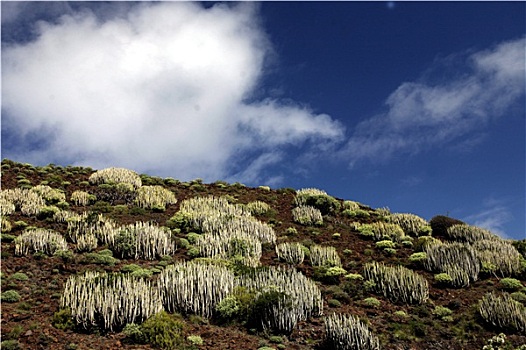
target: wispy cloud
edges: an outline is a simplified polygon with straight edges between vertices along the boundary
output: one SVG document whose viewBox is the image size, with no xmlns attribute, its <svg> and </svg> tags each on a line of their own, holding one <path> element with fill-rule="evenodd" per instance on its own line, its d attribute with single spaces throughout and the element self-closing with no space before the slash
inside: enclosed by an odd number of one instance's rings
<svg viewBox="0 0 526 350">
<path fill-rule="evenodd" d="M 405 154 L 415 154 L 428 147 L 447 144 L 454 141 L 467 147 L 481 141 L 481 137 L 473 132 L 482 131 L 491 119 L 502 116 L 524 94 L 525 82 L 525 38 L 503 42 L 490 49 L 469 54 L 456 55 L 435 63 L 443 68 L 453 61 L 456 65 L 453 69 L 456 73 L 447 78 L 432 79 L 430 74 L 425 74 L 420 81 L 402 83 L 386 100 L 387 111 L 358 124 L 344 149 L 343 154 L 352 166 L 361 161 L 384 161 Z"/>
<path fill-rule="evenodd" d="M 492 198 L 484 200 L 482 208 L 479 212 L 475 213 L 463 218 L 463 221 L 472 225 L 484 228 L 504 238 L 509 238 L 504 230 L 504 226 L 513 219 L 513 216 L 505 201 Z"/>
<path fill-rule="evenodd" d="M 86 164 L 96 168 L 110 166 L 123 166 L 140 171 L 186 179 L 198 177 L 213 181 L 237 174 L 244 179 L 257 182 L 263 169 L 285 156 L 279 151 L 284 147 L 306 147 L 312 152 L 317 152 L 318 144 L 341 141 L 344 127 L 327 115 L 315 113 L 301 105 L 269 98 L 254 102 L 253 97 L 273 50 L 258 22 L 257 6 L 251 3 L 217 4 L 206 10 L 197 3 L 161 2 L 157 3 L 142 3 L 120 7 L 111 16 L 85 9 L 64 15 L 53 23 L 41 22 L 36 26 L 38 35 L 30 42 L 7 45 L 2 51 L 3 115 L 2 132 L 10 138 L 10 144 L 1 145 L 5 156 L 34 163 L 65 162 Z M 8 19 L 15 20 L 21 13 L 13 13 Z"/>
</svg>

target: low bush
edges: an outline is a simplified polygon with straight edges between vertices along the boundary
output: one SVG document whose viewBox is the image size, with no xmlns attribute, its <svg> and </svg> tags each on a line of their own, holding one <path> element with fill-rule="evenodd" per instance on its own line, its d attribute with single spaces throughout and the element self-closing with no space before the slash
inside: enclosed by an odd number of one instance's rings
<svg viewBox="0 0 526 350">
<path fill-rule="evenodd" d="M 144 337 L 145 342 L 152 345 L 152 346 L 168 350 L 173 350 L 178 349 L 183 345 L 184 341 L 183 333 L 182 333 L 184 324 L 173 315 L 171 315 L 164 311 L 161 311 L 151 317 L 141 324 L 140 329 Z"/>
<path fill-rule="evenodd" d="M 54 313 L 54 314 L 51 320 L 52 325 L 56 328 L 62 330 L 73 330 L 75 327 L 74 320 L 73 322 L 73 317 L 69 308 L 64 308 Z"/>
<path fill-rule="evenodd" d="M 3 302 L 12 303 L 20 301 L 21 297 L 19 293 L 15 290 L 8 290 L 6 291 L 1 293 L 1 301 Z"/>
<path fill-rule="evenodd" d="M 518 280 L 514 278 L 502 278 L 499 282 L 501 288 L 507 291 L 517 291 L 523 288 L 524 287 L 522 283 Z"/>
</svg>

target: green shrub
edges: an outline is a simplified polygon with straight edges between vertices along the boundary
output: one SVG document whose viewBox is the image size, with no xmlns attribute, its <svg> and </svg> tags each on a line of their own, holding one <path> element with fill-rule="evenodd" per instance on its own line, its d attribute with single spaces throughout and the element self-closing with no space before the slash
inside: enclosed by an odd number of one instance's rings
<svg viewBox="0 0 526 350">
<path fill-rule="evenodd" d="M 328 302 L 329 307 L 332 307 L 337 308 L 342 306 L 341 302 L 335 299 L 329 299 Z"/>
<path fill-rule="evenodd" d="M 124 327 L 122 333 L 129 339 L 136 343 L 145 343 L 146 341 L 144 333 L 142 331 L 141 326 L 134 323 L 129 323 Z"/>
<path fill-rule="evenodd" d="M 389 240 L 383 240 L 375 243 L 376 247 L 381 249 L 390 248 L 395 248 L 396 246 L 396 245 L 393 241 Z"/>
<path fill-rule="evenodd" d="M 29 280 L 29 277 L 24 273 L 20 272 L 16 272 L 10 276 L 11 279 L 19 281 L 25 281 Z"/>
<path fill-rule="evenodd" d="M 131 272 L 131 276 L 138 278 L 148 278 L 152 276 L 154 272 L 150 269 L 147 269 L 141 268 Z"/>
<path fill-rule="evenodd" d="M 198 234 L 194 232 L 189 232 L 186 237 L 186 238 L 191 245 L 195 244 L 201 235 Z"/>
<path fill-rule="evenodd" d="M 1 301 L 3 302 L 12 303 L 20 301 L 21 297 L 17 291 L 15 290 L 7 290 L 9 291 L 2 292 L 1 295 Z"/>
<path fill-rule="evenodd" d="M 121 272 L 126 273 L 131 273 L 136 271 L 142 269 L 142 267 L 136 264 L 131 263 L 133 264 L 128 264 L 121 267 Z"/>
<path fill-rule="evenodd" d="M 446 307 L 442 306 L 436 306 L 432 312 L 432 314 L 436 316 L 438 318 L 443 319 L 447 317 L 452 315 L 452 310 Z"/>
<path fill-rule="evenodd" d="M 421 263 L 427 259 L 427 254 L 424 252 L 418 252 L 410 255 L 409 260 L 410 262 L 417 263 Z"/>
<path fill-rule="evenodd" d="M 238 316 L 240 311 L 240 304 L 235 296 L 227 296 L 216 305 L 216 310 L 221 318 L 226 319 L 232 319 Z"/>
<path fill-rule="evenodd" d="M 55 312 L 51 320 L 52 325 L 56 328 L 62 330 L 72 330 L 76 327 L 75 326 L 71 312 L 72 311 L 68 308 L 63 308 L 65 309 L 60 309 L 59 311 Z"/>
<path fill-rule="evenodd" d="M 185 342 L 182 333 L 183 327 L 183 323 L 175 318 L 175 316 L 171 315 L 164 311 L 161 311 L 148 319 L 143 323 L 141 325 L 140 329 L 144 336 L 145 342 L 152 345 L 152 346 L 168 350 L 177 349 Z"/>
<path fill-rule="evenodd" d="M 0 348 L 3 350 L 16 350 L 20 349 L 20 344 L 18 340 L 10 339 L 12 340 L 5 340 L 0 343 Z"/>
<path fill-rule="evenodd" d="M 341 213 L 345 216 L 349 218 L 366 218 L 370 217 L 370 213 L 365 210 L 361 209 L 350 210 L 352 209 L 346 209 Z"/>
<path fill-rule="evenodd" d="M 58 250 L 52 255 L 61 259 L 62 259 L 63 262 L 68 263 L 73 261 L 75 256 L 74 257 L 74 253 L 70 250 Z"/>
<path fill-rule="evenodd" d="M 381 302 L 377 299 L 373 297 L 370 297 L 363 300 L 363 304 L 367 306 L 368 307 L 375 308 L 379 308 L 381 304 Z"/>
<path fill-rule="evenodd" d="M 452 277 L 449 274 L 445 273 L 434 274 L 434 278 L 437 283 L 444 284 L 451 284 L 453 281 Z"/>
<path fill-rule="evenodd" d="M 195 346 L 199 346 L 204 344 L 203 339 L 198 335 L 191 335 L 187 337 L 188 342 L 193 345 Z"/>
<path fill-rule="evenodd" d="M 117 263 L 119 262 L 119 260 L 113 257 L 111 252 L 111 250 L 109 255 L 104 253 L 101 251 L 97 253 L 86 253 L 83 258 L 81 262 L 88 264 L 98 264 L 102 265 L 113 266 Z"/>
<path fill-rule="evenodd" d="M 3 242 L 9 243 L 15 240 L 16 236 L 9 234 L 0 234 L 0 240 Z"/>
<path fill-rule="evenodd" d="M 285 234 L 289 236 L 293 235 L 297 235 L 298 233 L 297 229 L 293 227 L 290 227 L 285 230 Z"/>
<path fill-rule="evenodd" d="M 507 291 L 517 291 L 523 288 L 524 287 L 522 283 L 518 280 L 513 278 L 502 278 L 499 282 L 499 283 L 502 288 L 503 289 Z"/>
<path fill-rule="evenodd" d="M 172 229 L 176 229 L 177 228 L 181 230 L 181 232 L 190 232 L 193 228 L 193 224 L 192 226 L 191 219 L 192 219 L 191 214 L 184 212 L 179 211 L 166 222 L 166 226 Z"/>
<path fill-rule="evenodd" d="M 345 275 L 345 279 L 349 280 L 350 281 L 362 280 L 364 279 L 362 275 L 360 274 L 350 273 L 352 274 L 349 274 Z"/>
</svg>

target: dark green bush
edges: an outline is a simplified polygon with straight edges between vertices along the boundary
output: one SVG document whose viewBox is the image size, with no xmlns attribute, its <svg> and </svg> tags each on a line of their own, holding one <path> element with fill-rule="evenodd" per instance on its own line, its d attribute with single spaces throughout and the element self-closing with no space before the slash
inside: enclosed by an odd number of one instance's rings
<svg viewBox="0 0 526 350">
<path fill-rule="evenodd" d="M 103 251 L 96 253 L 89 253 L 85 254 L 82 260 L 83 263 L 90 264 L 97 264 L 110 266 L 114 266 L 119 260 L 115 258 L 112 255 L 104 254 Z"/>
<path fill-rule="evenodd" d="M 183 322 L 179 320 L 173 315 L 171 315 L 164 311 L 161 311 L 148 319 L 141 325 L 140 329 L 144 337 L 145 342 L 157 348 L 166 349 L 166 350 L 179 349 L 184 342 L 184 338 L 182 333 L 183 329 Z"/>
<path fill-rule="evenodd" d="M 53 256 L 57 257 L 63 260 L 63 262 L 68 263 L 73 261 L 75 257 L 74 253 L 70 250 L 57 250 L 54 254 Z"/>
<path fill-rule="evenodd" d="M 75 326 L 71 312 L 72 311 L 68 308 L 64 308 L 66 309 L 60 309 L 59 311 L 55 312 L 52 318 L 51 322 L 54 327 L 61 330 L 72 330 L 76 327 Z"/>
<path fill-rule="evenodd" d="M 176 229 L 177 228 L 181 230 L 183 232 L 189 232 L 193 230 L 193 227 L 191 223 L 191 219 L 190 215 L 182 212 L 178 212 L 173 216 L 166 222 L 166 226 L 172 229 Z"/>
</svg>

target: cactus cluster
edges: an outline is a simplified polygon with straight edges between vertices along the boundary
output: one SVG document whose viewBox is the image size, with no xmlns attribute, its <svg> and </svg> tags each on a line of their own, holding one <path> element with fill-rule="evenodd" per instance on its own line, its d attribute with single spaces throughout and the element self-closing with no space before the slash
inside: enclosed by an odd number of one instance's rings
<svg viewBox="0 0 526 350">
<path fill-rule="evenodd" d="M 447 228 L 447 237 L 453 241 L 473 243 L 480 240 L 486 240 L 499 239 L 499 237 L 487 230 L 483 229 L 479 227 L 466 224 L 456 224 Z"/>
<path fill-rule="evenodd" d="M 0 198 L 0 214 L 1 216 L 10 215 L 15 212 L 16 208 L 14 203 L 7 199 L 2 196 Z M 0 194 L 2 193 L 1 191 Z"/>
<path fill-rule="evenodd" d="M 305 253 L 304 248 L 300 243 L 292 243 L 284 242 L 276 246 L 276 253 L 279 259 L 287 262 L 291 264 L 297 265 L 302 263 L 305 257 Z"/>
<path fill-rule="evenodd" d="M 399 225 L 403 230 L 406 235 L 415 236 L 421 236 L 424 232 L 428 232 L 429 224 L 426 220 L 414 214 L 406 213 L 396 213 L 387 216 L 386 218 L 387 222 Z"/>
<path fill-rule="evenodd" d="M 68 248 L 66 241 L 60 234 L 50 230 L 38 228 L 38 229 L 27 230 L 15 238 L 14 242 L 15 246 L 15 255 L 19 256 L 26 255 L 32 252 L 42 252 L 51 256 L 56 250 L 67 250 Z"/>
<path fill-rule="evenodd" d="M 64 192 L 58 189 L 55 189 L 49 186 L 45 185 L 39 185 L 32 187 L 30 190 L 35 192 L 40 195 L 43 199 L 49 203 L 55 203 L 65 201 L 66 199 Z"/>
<path fill-rule="evenodd" d="M 256 237 L 243 231 L 234 231 L 228 234 L 224 234 L 220 235 L 216 234 L 208 234 L 200 235 L 196 241 L 196 245 L 198 248 L 201 256 L 206 257 L 225 259 L 241 257 L 243 265 L 245 265 L 254 267 L 259 265 L 262 251 L 261 241 Z"/>
<path fill-rule="evenodd" d="M 188 219 L 192 227 L 203 233 L 196 243 L 201 256 L 226 258 L 240 256 L 245 264 L 252 266 L 258 266 L 262 251 L 261 244 L 266 243 L 275 244 L 276 234 L 270 226 L 254 218 L 245 206 L 232 205 L 225 198 L 209 196 L 193 198 L 182 201 L 179 213 Z"/>
<path fill-rule="evenodd" d="M 163 300 L 163 305 L 168 312 L 181 311 L 187 313 L 193 313 L 208 318 L 212 316 L 217 304 L 233 290 L 235 281 L 235 276 L 229 269 L 223 266 L 193 262 L 183 262 L 167 266 L 161 273 L 159 277 Z"/>
<path fill-rule="evenodd" d="M 295 202 L 294 202 L 296 206 L 307 205 L 308 200 L 312 197 L 323 196 L 328 196 L 327 192 L 323 190 L 315 188 L 304 188 L 296 191 Z"/>
<path fill-rule="evenodd" d="M 400 302 L 408 304 L 420 304 L 425 302 L 429 296 L 429 289 L 427 281 L 424 277 L 413 271 L 402 266 L 389 266 L 376 262 L 372 262 L 364 265 L 364 276 L 366 280 L 370 280 L 376 291 L 382 294 L 393 302 Z"/>
<path fill-rule="evenodd" d="M 168 228 L 160 227 L 151 223 L 138 222 L 121 227 L 114 230 L 114 244 L 109 247 L 124 257 L 130 257 L 136 259 L 143 258 L 141 259 L 153 260 L 161 256 L 173 254 L 176 250 L 175 242 L 172 238 L 171 233 Z"/>
<path fill-rule="evenodd" d="M 3 211 L 12 212 L 12 207 L 9 203 L 13 204 L 15 206 L 15 210 L 19 210 L 25 215 L 29 216 L 33 216 L 39 214 L 46 205 L 44 198 L 36 192 L 29 189 L 16 188 L 4 190 L 0 192 L 0 204 L 2 204 L 2 208 L 6 207 L 6 209 L 2 209 Z"/>
<path fill-rule="evenodd" d="M 257 201 L 250 202 L 246 205 L 246 209 L 253 215 L 263 215 L 269 211 L 270 209 L 270 205 L 262 201 L 255 200 Z"/>
<path fill-rule="evenodd" d="M 298 223 L 304 225 L 323 225 L 323 218 L 320 210 L 311 206 L 305 205 L 301 205 L 291 210 L 292 212 L 293 220 Z"/>
<path fill-rule="evenodd" d="M 337 252 L 335 247 L 329 246 L 314 245 L 310 247 L 310 259 L 312 266 L 333 266 L 342 267 L 342 263 L 340 257 Z"/>
<path fill-rule="evenodd" d="M 483 266 L 491 266 L 493 269 L 493 273 L 498 274 L 503 277 L 508 277 L 519 274 L 522 269 L 521 262 L 522 256 L 511 243 L 499 238 L 500 239 L 478 240 L 472 244 L 476 251 L 478 258 Z"/>
<path fill-rule="evenodd" d="M 369 328 L 354 315 L 332 314 L 324 318 L 325 330 L 325 341 L 328 348 L 339 350 L 380 350 L 380 345 L 379 338 L 370 331 Z"/>
<path fill-rule="evenodd" d="M 469 277 L 470 281 L 477 281 L 480 270 L 480 263 L 475 249 L 470 244 L 457 242 L 452 243 L 436 244 L 431 244 L 425 247 L 424 250 L 428 258 L 422 262 L 427 271 L 443 272 L 461 270 L 465 272 Z M 456 286 L 461 287 L 465 286 L 465 278 L 461 278 L 455 282 L 454 282 Z M 458 276 L 462 276 L 464 274 L 457 274 Z"/>
<path fill-rule="evenodd" d="M 83 275 L 70 276 L 66 282 L 63 294 L 60 301 L 63 308 L 69 307 L 76 323 L 87 329 L 94 327 L 99 327 L 110 330 L 118 329 L 129 323 L 139 323 L 162 310 L 162 302 L 160 290 L 148 280 L 135 278 L 129 274 L 110 274 L 88 271 Z"/>
<path fill-rule="evenodd" d="M 139 207 L 150 209 L 159 209 L 164 210 L 167 204 L 175 204 L 177 200 L 173 192 L 158 185 L 153 186 L 143 186 L 137 189 L 137 195 L 135 201 Z"/>
<path fill-rule="evenodd" d="M 90 175 L 89 182 L 93 184 L 117 184 L 121 183 L 133 185 L 133 188 L 137 188 L 141 187 L 142 183 L 140 176 L 134 171 L 125 168 L 109 167 L 111 168 L 102 169 L 97 171 Z"/>
<path fill-rule="evenodd" d="M 302 274 L 293 269 L 269 266 L 268 268 L 257 270 L 237 278 L 237 284 L 248 289 L 256 291 L 256 297 L 262 293 L 272 290 L 282 293 L 286 298 L 271 306 L 260 319 L 263 329 L 269 329 L 280 332 L 291 333 L 299 321 L 306 320 L 308 317 L 321 315 L 323 307 L 321 293 L 315 282 L 309 279 Z"/>
<path fill-rule="evenodd" d="M 95 196 L 90 194 L 87 192 L 79 190 L 76 190 L 71 194 L 71 198 L 70 198 L 73 203 L 77 205 L 84 206 L 88 205 L 91 201 L 95 200 L 96 198 Z"/>
<path fill-rule="evenodd" d="M 112 220 L 100 214 L 95 216 L 84 213 L 80 214 L 80 215 L 69 212 L 60 212 L 55 215 L 66 217 L 65 221 L 67 222 L 67 237 L 74 243 L 78 243 L 79 238 L 86 235 L 90 235 L 95 236 L 100 243 L 104 245 L 113 246 L 116 232 L 118 225 Z"/>
<path fill-rule="evenodd" d="M 327 215 L 332 214 L 340 209 L 341 203 L 333 197 L 327 194 L 325 191 L 313 188 L 307 188 L 296 191 L 296 195 L 294 201 L 295 207 L 306 206 L 311 206 L 319 210 L 323 215 Z"/>
<path fill-rule="evenodd" d="M 514 300 L 508 293 L 504 293 L 500 296 L 496 295 L 493 293 L 487 293 L 482 299 L 479 304 L 478 310 L 481 316 L 489 323 L 502 329 L 513 329 L 520 332 L 526 336 L 526 308 L 521 303 Z"/>
</svg>

